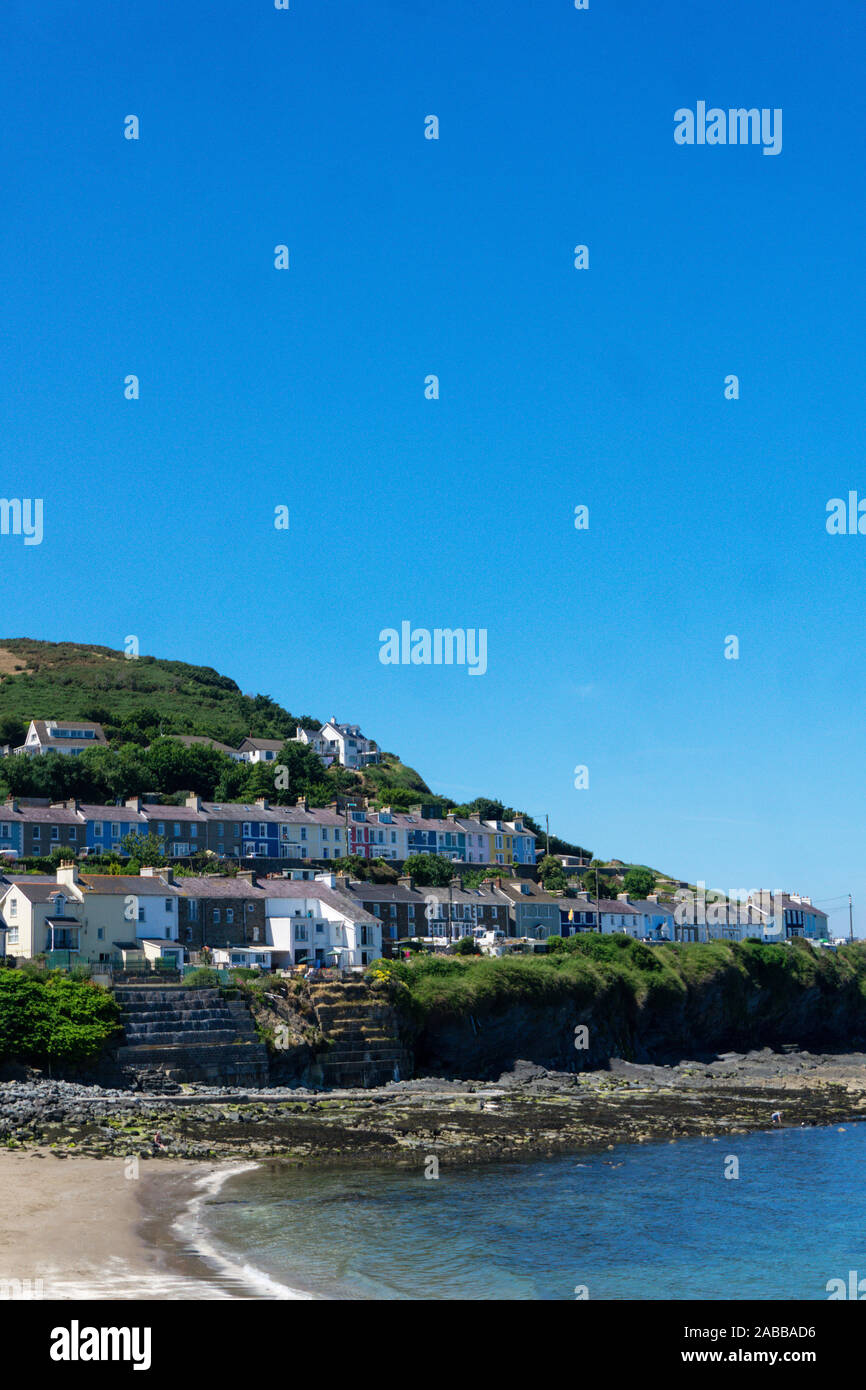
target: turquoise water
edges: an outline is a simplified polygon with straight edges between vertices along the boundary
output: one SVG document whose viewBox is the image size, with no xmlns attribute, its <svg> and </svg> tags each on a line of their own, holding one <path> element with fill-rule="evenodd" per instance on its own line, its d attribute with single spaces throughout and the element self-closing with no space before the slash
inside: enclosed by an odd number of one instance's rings
<svg viewBox="0 0 866 1390">
<path fill-rule="evenodd" d="M 866 1124 L 843 1128 L 780 1130 L 713 1141 L 700 1139 L 620 1148 L 598 1156 L 563 1157 L 460 1171 L 441 1167 L 439 1180 L 425 1179 L 422 1155 L 417 1171 L 298 1169 L 276 1165 L 231 1177 L 200 1211 L 211 1244 L 234 1263 L 253 1267 L 289 1288 L 341 1299 L 456 1299 L 573 1300 L 577 1286 L 587 1287 L 589 1299 L 827 1299 L 826 1281 L 866 1271 Z M 739 1161 L 739 1178 L 724 1177 L 730 1155 Z"/>
</svg>

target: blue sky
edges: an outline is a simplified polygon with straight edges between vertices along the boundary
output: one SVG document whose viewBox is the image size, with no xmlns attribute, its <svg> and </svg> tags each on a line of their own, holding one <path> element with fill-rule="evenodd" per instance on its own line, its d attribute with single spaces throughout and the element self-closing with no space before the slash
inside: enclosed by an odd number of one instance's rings
<svg viewBox="0 0 866 1390">
<path fill-rule="evenodd" d="M 45 498 L 44 543 L 0 536 L 5 634 L 121 645 L 134 632 L 144 652 L 209 664 L 298 712 L 353 720 L 446 793 L 500 795 L 602 855 L 640 861 L 722 888 L 786 887 L 831 904 L 849 891 L 866 906 L 863 836 L 866 537 L 827 536 L 826 501 L 866 485 L 863 457 L 863 7 L 850 3 L 648 4 L 439 0 L 294 0 L 287 14 L 262 1 L 5 4 L 0 15 L 4 197 L 0 401 L 6 496 Z M 675 145 L 674 110 L 707 105 L 783 108 L 783 152 Z M 380 665 L 378 632 L 406 620 L 419 627 L 487 628 L 489 671 Z M 575 244 L 590 246 L 590 270 L 573 269 Z M 124 400 L 126 374 L 140 376 L 141 400 Z M 140 141 L 122 138 L 128 113 L 141 118 Z M 576 504 L 590 506 L 590 530 L 574 531 Z M 276 244 L 290 246 L 290 270 L 273 269 Z M 290 506 L 290 531 L 273 529 L 276 505 Z M 723 659 L 725 635 L 740 637 L 740 660 Z M 740 376 L 740 400 L 723 399 L 727 374 Z M 440 400 L 424 400 L 427 374 L 440 376 Z M 426 115 L 439 115 L 440 140 L 424 140 Z M 589 766 L 589 790 L 573 789 L 575 765 Z"/>
</svg>

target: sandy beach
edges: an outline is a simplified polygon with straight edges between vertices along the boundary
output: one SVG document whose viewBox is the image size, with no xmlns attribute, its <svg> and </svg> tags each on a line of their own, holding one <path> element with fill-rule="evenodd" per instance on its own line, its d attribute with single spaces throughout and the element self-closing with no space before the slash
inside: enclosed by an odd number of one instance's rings
<svg viewBox="0 0 866 1390">
<path fill-rule="evenodd" d="M 239 1164 L 207 1165 L 180 1161 L 138 1162 L 125 1158 L 58 1157 L 46 1150 L 0 1151 L 0 1187 L 5 1195 L 0 1223 L 0 1300 L 39 1296 L 44 1299 L 212 1299 L 256 1296 L 241 1276 L 201 1258 L 189 1237 L 194 1233 L 195 1204 Z"/>
</svg>

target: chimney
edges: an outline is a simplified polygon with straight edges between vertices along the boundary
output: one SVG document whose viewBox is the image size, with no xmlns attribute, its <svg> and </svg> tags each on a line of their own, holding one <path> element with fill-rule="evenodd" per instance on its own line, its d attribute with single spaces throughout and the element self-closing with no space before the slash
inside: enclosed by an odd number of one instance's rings
<svg viewBox="0 0 866 1390">
<path fill-rule="evenodd" d="M 185 806 L 198 812 L 201 811 L 202 805 L 200 797 L 194 794 L 186 797 Z"/>
<path fill-rule="evenodd" d="M 173 884 L 175 882 L 173 866 L 140 866 L 140 876 L 152 879 L 155 878 L 163 878 L 169 883 Z"/>
<path fill-rule="evenodd" d="M 411 876 L 405 875 L 398 878 L 398 885 L 411 891 L 415 891 L 415 881 Z"/>
<path fill-rule="evenodd" d="M 463 890 L 463 881 L 461 876 L 453 876 L 450 881 L 450 886 L 454 889 L 461 891 Z"/>
<path fill-rule="evenodd" d="M 19 809 L 19 803 L 17 798 L 8 798 L 5 804 L 7 810 L 17 813 Z"/>
<path fill-rule="evenodd" d="M 254 869 L 244 869 L 237 872 L 236 878 L 244 881 L 252 886 L 256 886 L 256 873 Z"/>
<path fill-rule="evenodd" d="M 63 885 L 69 887 L 77 885 L 79 881 L 78 870 L 76 864 L 72 861 L 66 860 L 61 862 L 57 870 L 56 877 L 58 885 Z"/>
<path fill-rule="evenodd" d="M 618 901 L 623 902 L 627 904 L 630 903 L 629 893 L 623 892 L 616 895 Z"/>
<path fill-rule="evenodd" d="M 255 805 L 263 810 L 267 810 L 269 807 L 269 802 L 267 798 L 263 797 L 258 797 L 255 801 Z"/>
<path fill-rule="evenodd" d="M 297 797 L 296 806 L 306 812 L 309 808 L 306 796 Z"/>
<path fill-rule="evenodd" d="M 576 899 L 582 902 L 587 903 L 591 900 L 588 891 L 581 891 L 576 894 Z"/>
<path fill-rule="evenodd" d="M 647 895 L 646 901 L 651 902 L 657 904 L 659 903 L 659 895 L 656 893 Z"/>
</svg>

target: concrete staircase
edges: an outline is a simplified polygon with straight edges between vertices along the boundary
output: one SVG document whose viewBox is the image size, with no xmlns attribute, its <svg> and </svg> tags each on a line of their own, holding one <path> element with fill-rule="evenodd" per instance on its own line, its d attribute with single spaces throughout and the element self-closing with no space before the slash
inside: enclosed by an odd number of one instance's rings
<svg viewBox="0 0 866 1390">
<path fill-rule="evenodd" d="M 125 1034 L 125 1044 L 118 1049 L 118 1063 L 126 1074 L 149 1081 L 159 1074 L 171 1082 L 202 1082 L 220 1085 L 262 1086 L 268 1083 L 268 1056 L 266 1046 L 259 1041 L 251 1014 L 242 1000 L 227 1000 L 215 989 L 176 986 L 124 985 L 115 990 Z"/>
<path fill-rule="evenodd" d="M 312 1071 L 313 1082 L 329 1088 L 373 1087 L 410 1077 L 412 1073 L 411 1057 L 398 1038 L 396 1015 L 386 997 L 362 982 L 311 985 L 311 997 L 319 1025 L 327 1040 L 327 1049 L 318 1052 Z"/>
</svg>

